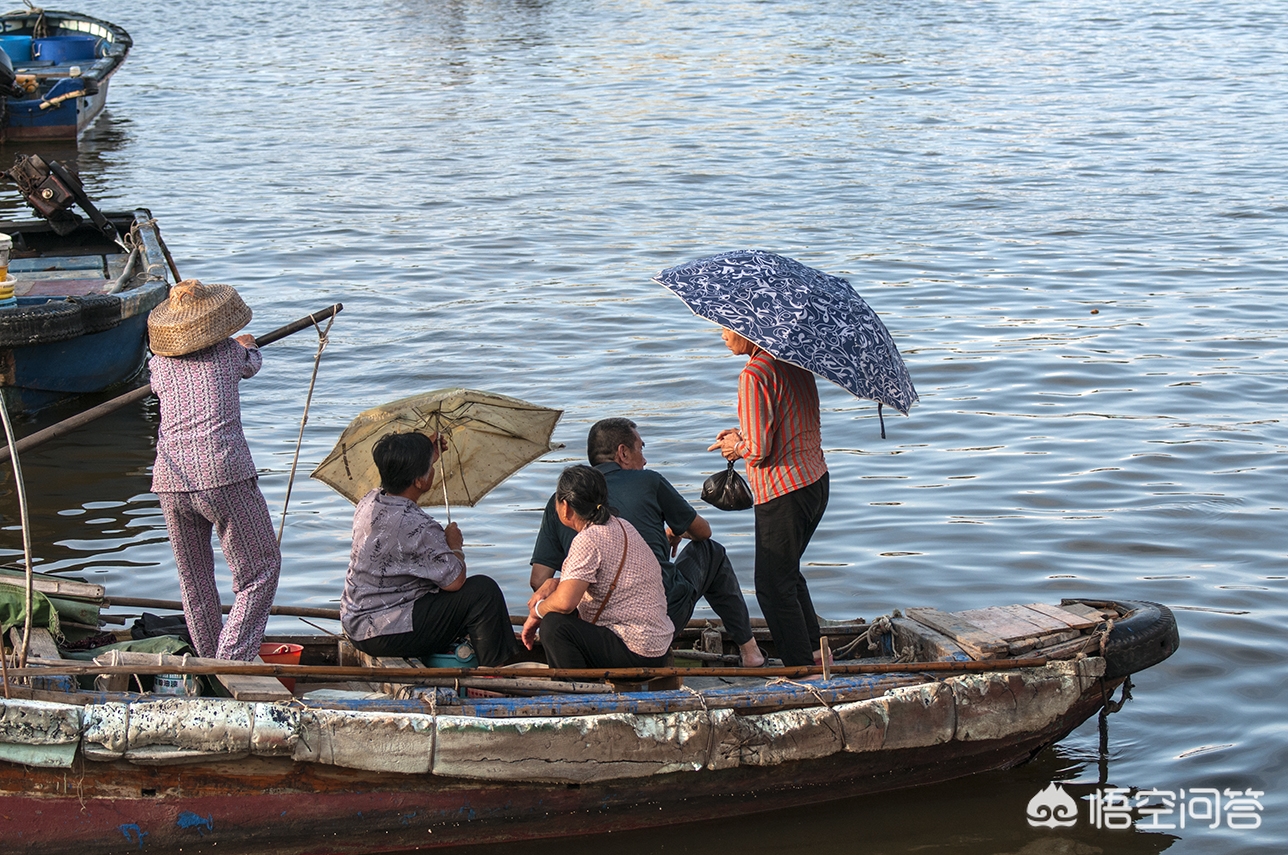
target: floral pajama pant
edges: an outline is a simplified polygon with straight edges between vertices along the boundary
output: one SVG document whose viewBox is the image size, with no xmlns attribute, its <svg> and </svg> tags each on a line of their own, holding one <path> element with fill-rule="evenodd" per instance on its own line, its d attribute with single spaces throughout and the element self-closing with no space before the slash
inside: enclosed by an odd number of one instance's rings
<svg viewBox="0 0 1288 855">
<path fill-rule="evenodd" d="M 255 478 L 199 492 L 158 492 L 177 566 L 186 621 L 199 657 L 249 661 L 257 657 L 280 575 L 281 556 L 266 503 Z M 232 576 L 234 599 L 226 625 L 223 619 L 214 570 L 212 531 L 216 533 Z"/>
</svg>

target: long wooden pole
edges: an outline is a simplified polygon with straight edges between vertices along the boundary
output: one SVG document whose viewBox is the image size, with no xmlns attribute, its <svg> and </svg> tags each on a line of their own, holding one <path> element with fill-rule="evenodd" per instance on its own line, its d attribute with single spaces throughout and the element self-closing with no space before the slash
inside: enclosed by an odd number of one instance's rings
<svg viewBox="0 0 1288 855">
<path fill-rule="evenodd" d="M 151 385 L 147 384 L 96 406 L 79 414 L 24 437 L 15 443 L 16 453 L 20 453 L 48 441 L 62 436 L 104 416 L 147 397 L 152 391 Z M 344 308 L 338 303 L 332 306 L 300 319 L 257 338 L 257 346 L 267 345 L 333 316 Z M 9 459 L 10 449 L 4 446 L 0 451 L 0 462 Z"/>
<path fill-rule="evenodd" d="M 169 611 L 182 611 L 182 602 L 145 598 L 120 597 L 110 596 L 102 599 L 102 608 L 124 607 L 141 608 L 150 608 Z M 338 609 L 314 607 L 273 606 L 269 613 L 273 615 L 304 617 L 339 620 L 341 615 Z M 224 603 L 221 607 L 223 614 L 230 613 L 232 606 Z"/>
<path fill-rule="evenodd" d="M 470 668 L 437 668 L 287 665 L 202 660 L 200 664 L 183 664 L 180 657 L 171 656 L 169 663 L 112 666 L 58 659 L 31 659 L 26 668 L 9 670 L 9 679 L 60 674 L 76 675 L 147 674 L 248 675 L 301 678 L 312 677 L 330 680 L 380 680 L 384 682 L 414 682 L 420 679 L 440 679 L 486 677 L 542 677 L 583 682 L 621 681 L 645 681 L 663 677 L 685 676 L 722 677 L 803 678 L 822 674 L 821 666 L 773 667 L 746 668 L 742 667 L 683 668 L 669 667 L 601 669 L 545 669 L 523 673 L 511 668 L 484 667 Z M 898 673 L 973 673 L 1045 666 L 1049 660 L 1043 657 L 1024 659 L 914 663 L 834 664 L 829 669 L 834 676 Z"/>
<path fill-rule="evenodd" d="M 102 608 L 122 607 L 135 608 L 150 608 L 177 612 L 183 609 L 182 603 L 178 601 L 144 598 L 105 596 L 102 600 Z M 274 615 L 318 618 L 336 620 L 340 620 L 340 610 L 316 607 L 273 606 L 270 613 Z M 696 618 L 690 620 L 686 626 L 691 629 L 705 628 L 710 625 L 722 625 L 721 619 L 710 619 Z M 839 626 L 828 626 L 834 633 L 839 629 L 852 630 L 857 633 L 867 628 L 865 624 L 857 623 Z M 512 625 L 521 626 L 526 620 L 526 615 L 510 615 Z M 751 618 L 750 622 L 753 628 L 765 628 L 765 621 L 760 618 Z M 230 613 L 232 605 L 222 603 L 221 608 L 224 614 Z"/>
</svg>

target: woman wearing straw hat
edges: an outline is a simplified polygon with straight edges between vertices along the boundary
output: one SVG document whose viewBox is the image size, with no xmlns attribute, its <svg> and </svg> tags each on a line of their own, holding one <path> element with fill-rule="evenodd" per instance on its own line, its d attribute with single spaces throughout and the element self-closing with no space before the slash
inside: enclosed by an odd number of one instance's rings
<svg viewBox="0 0 1288 855">
<path fill-rule="evenodd" d="M 263 361 L 252 335 L 229 337 L 250 322 L 252 312 L 231 286 L 184 280 L 173 287 L 168 301 L 155 308 L 148 317 L 152 387 L 159 400 L 161 416 L 152 486 L 160 501 L 177 565 L 186 620 L 199 656 L 250 662 L 257 655 L 278 582 L 281 558 L 265 499 L 258 487 L 256 470 L 241 424 L 238 382 L 257 374 Z M 232 576 L 234 600 L 226 625 L 223 621 L 214 570 L 211 530 L 216 531 Z"/>
</svg>

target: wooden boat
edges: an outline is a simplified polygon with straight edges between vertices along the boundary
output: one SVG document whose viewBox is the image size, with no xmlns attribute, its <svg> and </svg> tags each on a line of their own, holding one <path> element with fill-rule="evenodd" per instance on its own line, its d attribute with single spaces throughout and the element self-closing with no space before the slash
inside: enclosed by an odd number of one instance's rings
<svg viewBox="0 0 1288 855">
<path fill-rule="evenodd" d="M 29 8 L 0 15 L 0 89 L 4 93 L 0 141 L 75 139 L 99 116 L 105 106 L 110 79 L 125 60 L 132 45 L 129 34 L 119 26 L 79 13 Z"/>
<path fill-rule="evenodd" d="M 1033 604 L 950 613 L 916 608 L 875 620 L 831 623 L 825 628 L 835 659 L 829 669 L 725 668 L 725 657 L 737 647 L 714 626 L 694 620 L 677 641 L 676 668 L 629 672 L 422 668 L 401 660 L 349 661 L 350 647 L 331 636 L 280 638 L 303 647 L 300 665 L 246 664 L 117 651 L 88 662 L 60 662 L 47 639 L 24 670 L 10 669 L 9 698 L 0 703 L 0 835 L 13 853 L 234 852 L 244 855 L 390 852 L 655 826 L 785 807 L 940 781 L 1023 763 L 1102 709 L 1129 675 L 1170 656 L 1179 641 L 1171 611 L 1157 604 L 1065 599 L 1060 606 Z M 186 697 L 134 691 L 158 673 L 219 674 L 225 697 Z M 764 626 L 754 629 L 764 648 L 773 650 Z M 291 693 L 271 676 L 295 679 Z M 77 598 L 63 586 L 49 595 Z"/>
<path fill-rule="evenodd" d="M 12 240 L 7 278 L 0 277 L 0 299 L 0 316 L 0 388 L 10 412 L 33 411 L 82 394 L 98 392 L 130 380 L 140 372 L 146 358 L 146 319 L 149 311 L 168 296 L 165 248 L 155 221 L 147 209 L 104 214 L 93 207 L 77 177 L 56 163 L 30 156 L 4 174 L 17 182 L 44 220 L 0 222 L 0 233 Z M 68 210 L 75 204 L 88 213 L 88 220 Z"/>
</svg>

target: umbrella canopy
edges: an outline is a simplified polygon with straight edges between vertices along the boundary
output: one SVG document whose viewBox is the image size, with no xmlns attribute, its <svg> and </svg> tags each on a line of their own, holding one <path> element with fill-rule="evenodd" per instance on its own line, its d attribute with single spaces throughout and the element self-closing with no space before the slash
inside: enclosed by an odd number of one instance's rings
<svg viewBox="0 0 1288 855">
<path fill-rule="evenodd" d="M 905 415 L 918 397 L 900 353 L 883 322 L 846 280 L 804 265 L 793 259 L 761 250 L 742 250 L 707 257 L 661 271 L 653 280 L 677 294 L 695 314 L 735 331 L 779 359 L 797 365 L 831 381 L 859 397 L 891 406 Z"/>
<path fill-rule="evenodd" d="M 446 484 L 446 503 L 472 506 L 502 481 L 551 449 L 550 436 L 563 411 L 539 406 L 511 397 L 469 389 L 453 388 L 439 390 L 394 401 L 362 412 L 348 425 L 331 453 L 311 474 L 355 503 L 381 483 L 372 455 L 372 446 L 385 434 L 417 431 L 431 436 L 437 433 L 447 439 L 447 449 L 441 456 L 434 487 L 419 499 L 422 506 L 445 505 L 442 484 Z"/>
</svg>

